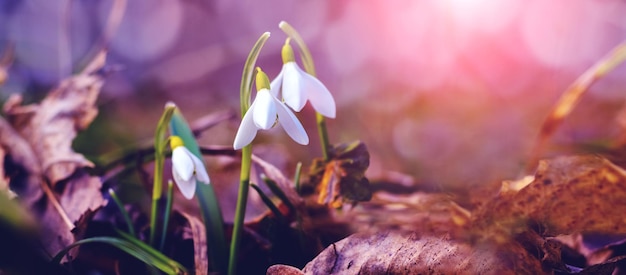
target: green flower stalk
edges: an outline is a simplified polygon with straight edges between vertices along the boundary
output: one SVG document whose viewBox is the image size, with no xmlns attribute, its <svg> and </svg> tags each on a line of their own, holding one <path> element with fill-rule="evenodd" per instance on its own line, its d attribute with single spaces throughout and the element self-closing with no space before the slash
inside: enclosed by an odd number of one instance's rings
<svg viewBox="0 0 626 275">
<path fill-rule="evenodd" d="M 290 25 L 286 21 L 281 21 L 278 26 L 289 37 L 283 47 L 282 53 L 283 63 L 283 68 L 277 77 L 272 82 L 272 89 L 278 89 L 280 85 L 274 85 L 282 82 L 282 94 L 286 103 L 296 111 L 301 111 L 307 100 L 310 101 L 316 111 L 316 121 L 322 149 L 323 158 L 329 161 L 329 153 L 330 145 L 326 126 L 325 117 L 335 118 L 336 108 L 334 100 L 327 88 L 317 79 L 314 65 L 311 53 L 299 33 Z M 290 38 L 296 43 L 300 51 L 301 59 L 305 69 L 306 73 L 297 66 L 293 52 L 290 45 Z"/>
<path fill-rule="evenodd" d="M 152 200 L 150 226 L 149 244 L 154 245 L 155 236 L 157 227 L 157 223 L 158 201 L 162 198 L 163 171 L 165 156 L 165 147 L 167 143 L 166 133 L 167 127 L 176 108 L 175 104 L 168 102 L 165 107 L 165 109 L 157 125 L 154 142 L 155 150 L 155 161 L 154 176 Z"/>
<path fill-rule="evenodd" d="M 240 177 L 240 183 L 231 242 L 228 269 L 228 274 L 232 275 L 236 274 L 237 260 L 241 235 L 243 227 L 246 206 L 248 197 L 251 163 L 252 148 L 249 142 L 242 147 L 242 155 Z M 253 47 L 248 57 L 244 66 L 240 88 L 241 115 L 243 120 L 251 105 L 250 101 L 253 71 L 260 51 L 271 34 L 267 31 L 259 38 Z"/>
</svg>

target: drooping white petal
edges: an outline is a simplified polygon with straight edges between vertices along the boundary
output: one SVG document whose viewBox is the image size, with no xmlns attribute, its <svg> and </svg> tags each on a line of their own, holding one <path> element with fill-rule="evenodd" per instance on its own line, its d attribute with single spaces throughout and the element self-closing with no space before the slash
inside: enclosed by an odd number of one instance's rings
<svg viewBox="0 0 626 275">
<path fill-rule="evenodd" d="M 283 73 L 284 69 L 281 69 L 281 70 L 276 78 L 273 79 L 270 84 L 270 92 L 274 97 L 279 98 L 279 92 L 281 88 L 283 79 Z"/>
<path fill-rule="evenodd" d="M 283 67 L 282 71 L 284 72 L 283 76 L 282 91 L 282 95 L 284 100 L 287 105 L 293 109 L 298 112 L 302 110 L 305 104 L 307 99 L 306 90 L 304 89 L 304 85 L 302 75 L 304 73 L 298 66 L 295 62 L 287 62 Z"/>
<path fill-rule="evenodd" d="M 258 129 L 255 124 L 253 120 L 253 111 L 256 106 L 256 101 L 252 103 L 252 104 L 244 116 L 241 123 L 234 140 L 233 149 L 238 150 L 251 143 L 255 137 L 257 133 Z"/>
<path fill-rule="evenodd" d="M 195 192 L 196 186 L 196 179 L 193 177 L 189 178 L 191 179 L 185 180 L 179 176 L 180 175 L 175 172 L 173 174 L 175 182 L 182 194 L 187 200 L 192 199 Z"/>
<path fill-rule="evenodd" d="M 172 172 L 176 177 L 176 175 L 184 181 L 187 181 L 192 178 L 194 170 L 194 164 L 192 159 L 191 159 L 189 151 L 183 146 L 180 146 L 175 148 L 172 152 Z"/>
<path fill-rule="evenodd" d="M 194 164 L 196 179 L 206 184 L 210 184 L 210 179 L 207 172 L 205 167 L 203 161 L 196 156 L 190 153 L 190 156 Z"/>
<path fill-rule="evenodd" d="M 255 124 L 258 128 L 266 130 L 271 128 L 274 124 L 276 120 L 276 107 L 274 103 L 274 98 L 267 89 L 262 89 L 256 93 L 257 95 L 254 101 L 256 105 L 254 109 L 248 110 L 253 112 L 253 119 Z"/>
<path fill-rule="evenodd" d="M 302 76 L 305 83 L 305 88 L 308 99 L 311 103 L 314 109 L 321 114 L 327 117 L 331 118 L 335 118 L 336 114 L 336 107 L 334 99 L 332 95 L 322 82 L 316 78 L 310 75 L 303 72 L 305 74 Z"/>
<path fill-rule="evenodd" d="M 303 145 L 307 145 L 309 141 L 308 136 L 302 125 L 297 118 L 286 105 L 276 99 L 275 99 L 277 107 L 276 108 L 279 118 L 279 122 L 284 129 L 291 138 L 298 143 Z"/>
</svg>

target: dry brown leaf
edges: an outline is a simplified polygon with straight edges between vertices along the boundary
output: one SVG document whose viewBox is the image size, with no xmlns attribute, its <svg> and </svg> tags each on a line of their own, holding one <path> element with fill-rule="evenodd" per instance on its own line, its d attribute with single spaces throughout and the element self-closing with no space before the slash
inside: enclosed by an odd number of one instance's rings
<svg viewBox="0 0 626 275">
<path fill-rule="evenodd" d="M 531 256 L 520 246 L 515 243 L 509 243 L 505 245 L 497 245 L 490 243 L 477 244 L 473 245 L 446 237 L 422 236 L 418 233 L 402 233 L 395 231 L 384 231 L 372 235 L 356 234 L 331 245 L 305 266 L 303 270 L 304 274 L 539 274 L 543 273 L 539 261 Z"/>
<path fill-rule="evenodd" d="M 626 171 L 599 156 L 570 156 L 541 161 L 534 179 L 530 184 L 516 192 L 511 191 L 502 194 L 476 212 L 473 219 L 481 229 L 497 224 L 501 229 L 508 228 L 512 234 L 519 231 L 524 231 L 529 222 L 539 226 L 541 233 L 545 236 L 553 236 L 562 234 L 583 233 L 609 233 L 613 234 L 626 233 L 626 221 L 623 217 L 626 206 Z"/>
<path fill-rule="evenodd" d="M 87 127 L 97 113 L 95 101 L 103 82 L 101 76 L 93 73 L 104 65 L 105 54 L 101 52 L 89 66 L 87 70 L 64 81 L 56 88 L 38 105 L 19 106 L 21 99 L 15 96 L 5 104 L 4 108 L 12 125 L 0 118 L 0 143 L 8 152 L 13 165 L 20 168 L 13 171 L 7 171 L 11 186 L 16 187 L 20 198 L 38 217 L 42 231 L 42 246 L 51 256 L 76 240 L 71 231 L 75 228 L 74 223 L 81 218 L 90 219 L 95 211 L 106 202 L 101 193 L 102 183 L 99 178 L 90 176 L 81 168 L 91 165 L 83 156 L 73 151 L 71 147 L 72 142 L 78 131 Z M 47 195 L 41 197 L 42 189 Z"/>
<path fill-rule="evenodd" d="M 365 176 L 365 172 L 369 166 L 369 153 L 364 143 L 360 141 L 338 144 L 329 151 L 330 160 L 319 159 L 315 159 L 312 164 L 309 172 L 311 184 L 316 186 L 317 200 L 319 204 L 327 205 L 332 208 L 339 208 L 345 203 L 351 203 L 371 200 L 372 194 L 369 181 Z"/>
<path fill-rule="evenodd" d="M 179 213 L 188 221 L 191 231 L 193 242 L 194 250 L 194 254 L 195 274 L 200 275 L 204 275 L 208 274 L 209 265 L 208 261 L 207 252 L 207 244 L 206 231 L 203 222 L 194 216 L 190 215 L 186 213 L 177 211 Z"/>
<path fill-rule="evenodd" d="M 81 155 L 74 152 L 71 147 L 72 143 L 78 131 L 86 128 L 97 115 L 96 100 L 103 82 L 102 76 L 93 73 L 104 65 L 104 57 L 102 53 L 87 67 L 91 70 L 64 80 L 58 87 L 51 91 L 41 103 L 35 106 L 17 106 L 15 99 L 3 108 L 12 122 L 13 126 L 30 145 L 38 158 L 41 169 L 47 179 L 53 186 L 60 181 L 69 177 L 79 167 L 93 166 L 90 162 Z"/>
<path fill-rule="evenodd" d="M 5 176 L 4 165 L 4 160 L 6 155 L 6 151 L 1 147 L 0 148 L 0 193 L 3 193 L 7 195 L 9 199 L 12 199 L 16 197 L 16 195 L 9 187 L 9 179 Z"/>
<path fill-rule="evenodd" d="M 582 270 L 577 274 L 586 275 L 606 275 L 619 274 L 623 274 L 623 270 L 619 271 L 615 274 L 615 270 L 620 263 L 626 262 L 626 256 L 619 256 L 621 257 L 616 257 L 608 260 L 604 262 L 587 267 Z"/>
<path fill-rule="evenodd" d="M 266 273 L 268 275 L 304 275 L 304 273 L 300 270 L 294 267 L 286 265 L 278 264 L 269 267 Z"/>
<path fill-rule="evenodd" d="M 376 192 L 371 201 L 363 203 L 349 211 L 341 212 L 343 215 L 335 214 L 336 220 L 344 220 L 352 225 L 357 232 L 372 232 L 389 229 L 400 229 L 410 231 L 417 231 L 423 233 L 439 234 L 446 233 L 452 233 L 462 230 L 464 225 L 470 222 L 470 212 L 455 203 L 451 196 L 443 194 L 435 194 L 418 192 L 407 195 L 401 195 L 384 192 Z"/>
<path fill-rule="evenodd" d="M 0 145 L 7 153 L 10 157 L 13 165 L 21 167 L 24 170 L 22 175 L 16 168 L 12 171 L 5 171 L 7 177 L 12 178 L 10 182 L 11 188 L 20 194 L 20 199 L 25 205 L 30 206 L 40 199 L 43 194 L 41 188 L 42 181 L 41 170 L 36 157 L 31 147 L 26 140 L 19 135 L 7 121 L 0 117 Z"/>
</svg>

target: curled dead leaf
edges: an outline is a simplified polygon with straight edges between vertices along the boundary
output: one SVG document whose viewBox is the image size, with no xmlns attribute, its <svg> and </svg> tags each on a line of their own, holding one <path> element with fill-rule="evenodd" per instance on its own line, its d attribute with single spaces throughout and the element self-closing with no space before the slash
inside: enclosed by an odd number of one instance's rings
<svg viewBox="0 0 626 275">
<path fill-rule="evenodd" d="M 39 161 L 39 166 L 50 183 L 54 185 L 58 182 L 69 177 L 77 168 L 91 166 L 93 165 L 81 155 L 73 152 L 71 145 L 78 131 L 86 128 L 97 115 L 96 100 L 103 82 L 103 77 L 93 72 L 104 65 L 104 59 L 100 54 L 89 67 L 93 70 L 73 76 L 61 82 L 59 86 L 52 90 L 41 103 L 35 106 L 19 106 L 17 101 L 13 100 L 4 109 L 14 127 L 31 146 Z"/>
<path fill-rule="evenodd" d="M 297 268 L 291 266 L 279 264 L 277 264 L 269 267 L 266 273 L 268 275 L 305 275 L 302 271 Z"/>
<path fill-rule="evenodd" d="M 471 221 L 471 213 L 454 202 L 453 197 L 444 194 L 416 192 L 408 195 L 395 194 L 379 191 L 373 195 L 372 200 L 350 210 L 334 214 L 334 218 L 338 221 L 345 221 L 353 226 L 357 232 L 367 232 L 374 233 L 381 230 L 398 229 L 409 231 L 417 231 L 422 233 L 439 234 L 449 234 L 456 235 L 456 232 L 463 230 L 465 225 Z"/>
<path fill-rule="evenodd" d="M 187 220 L 190 227 L 193 241 L 194 251 L 194 256 L 195 274 L 200 275 L 204 275 L 208 274 L 209 266 L 209 260 L 207 256 L 207 240 L 205 227 L 202 221 L 194 216 L 187 214 L 183 212 L 175 211 Z"/>
<path fill-rule="evenodd" d="M 92 164 L 81 155 L 73 151 L 71 147 L 74 138 L 79 130 L 85 129 L 91 122 L 97 113 L 95 102 L 103 82 L 103 78 L 94 72 L 104 66 L 105 54 L 101 53 L 91 63 L 83 73 L 68 78 L 46 96 L 41 103 L 36 105 L 20 106 L 21 100 L 19 96 L 12 97 L 4 106 L 8 122 L 0 118 L 0 145 L 7 151 L 13 167 L 12 171 L 7 171 L 11 187 L 15 187 L 20 199 L 37 217 L 40 222 L 42 247 L 50 256 L 77 240 L 71 231 L 76 228 L 75 223 L 82 217 L 82 223 L 86 223 L 105 202 L 101 192 L 102 182 L 98 177 L 92 177 L 82 168 Z M 46 195 L 42 197 L 42 189 Z"/>
<path fill-rule="evenodd" d="M 316 188 L 317 198 L 317 202 L 321 204 L 328 205 L 333 208 L 339 208 L 346 202 L 350 203 L 370 200 L 372 195 L 369 181 L 365 176 L 365 172 L 369 166 L 369 153 L 364 143 L 360 141 L 354 141 L 356 142 L 340 144 L 332 148 L 329 153 L 330 159 L 326 161 L 322 159 L 315 159 L 310 169 L 310 181 Z"/>
<path fill-rule="evenodd" d="M 423 236 L 415 232 L 382 231 L 373 235 L 361 234 L 356 234 L 331 245 L 305 266 L 303 270 L 304 274 L 539 274 L 543 273 L 539 261 L 534 258 L 519 245 L 515 243 L 509 243 L 505 245 L 490 243 L 471 244 L 448 237 Z"/>
</svg>

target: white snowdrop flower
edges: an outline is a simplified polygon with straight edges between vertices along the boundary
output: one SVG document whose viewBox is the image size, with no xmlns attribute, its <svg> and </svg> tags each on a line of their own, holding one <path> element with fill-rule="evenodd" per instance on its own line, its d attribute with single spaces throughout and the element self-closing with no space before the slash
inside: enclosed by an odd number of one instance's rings
<svg viewBox="0 0 626 275">
<path fill-rule="evenodd" d="M 170 136 L 170 146 L 172 150 L 172 172 L 174 180 L 182 194 L 187 199 L 192 199 L 196 189 L 196 180 L 208 184 L 211 182 L 202 160 L 189 151 L 185 146 L 181 138 L 177 136 Z"/>
<path fill-rule="evenodd" d="M 278 94 L 282 89 L 282 97 L 286 104 L 293 109 L 298 112 L 302 110 L 307 100 L 310 101 L 314 109 L 321 114 L 330 118 L 335 118 L 336 112 L 336 105 L 333 97 L 323 83 L 313 76 L 307 73 L 300 68 L 295 61 L 293 50 L 289 43 L 290 39 L 288 38 L 283 47 L 281 53 L 283 61 L 283 66 L 279 74 L 271 83 L 271 93 L 278 98 Z"/>
<path fill-rule="evenodd" d="M 256 83 L 257 91 L 256 97 L 244 116 L 236 135 L 234 142 L 234 149 L 238 150 L 251 143 L 255 137 L 259 129 L 267 130 L 279 123 L 291 138 L 298 143 L 304 145 L 308 144 L 309 140 L 307 134 L 302 125 L 290 109 L 281 101 L 276 98 L 269 90 L 270 86 L 268 77 L 261 69 L 257 67 Z"/>
</svg>

